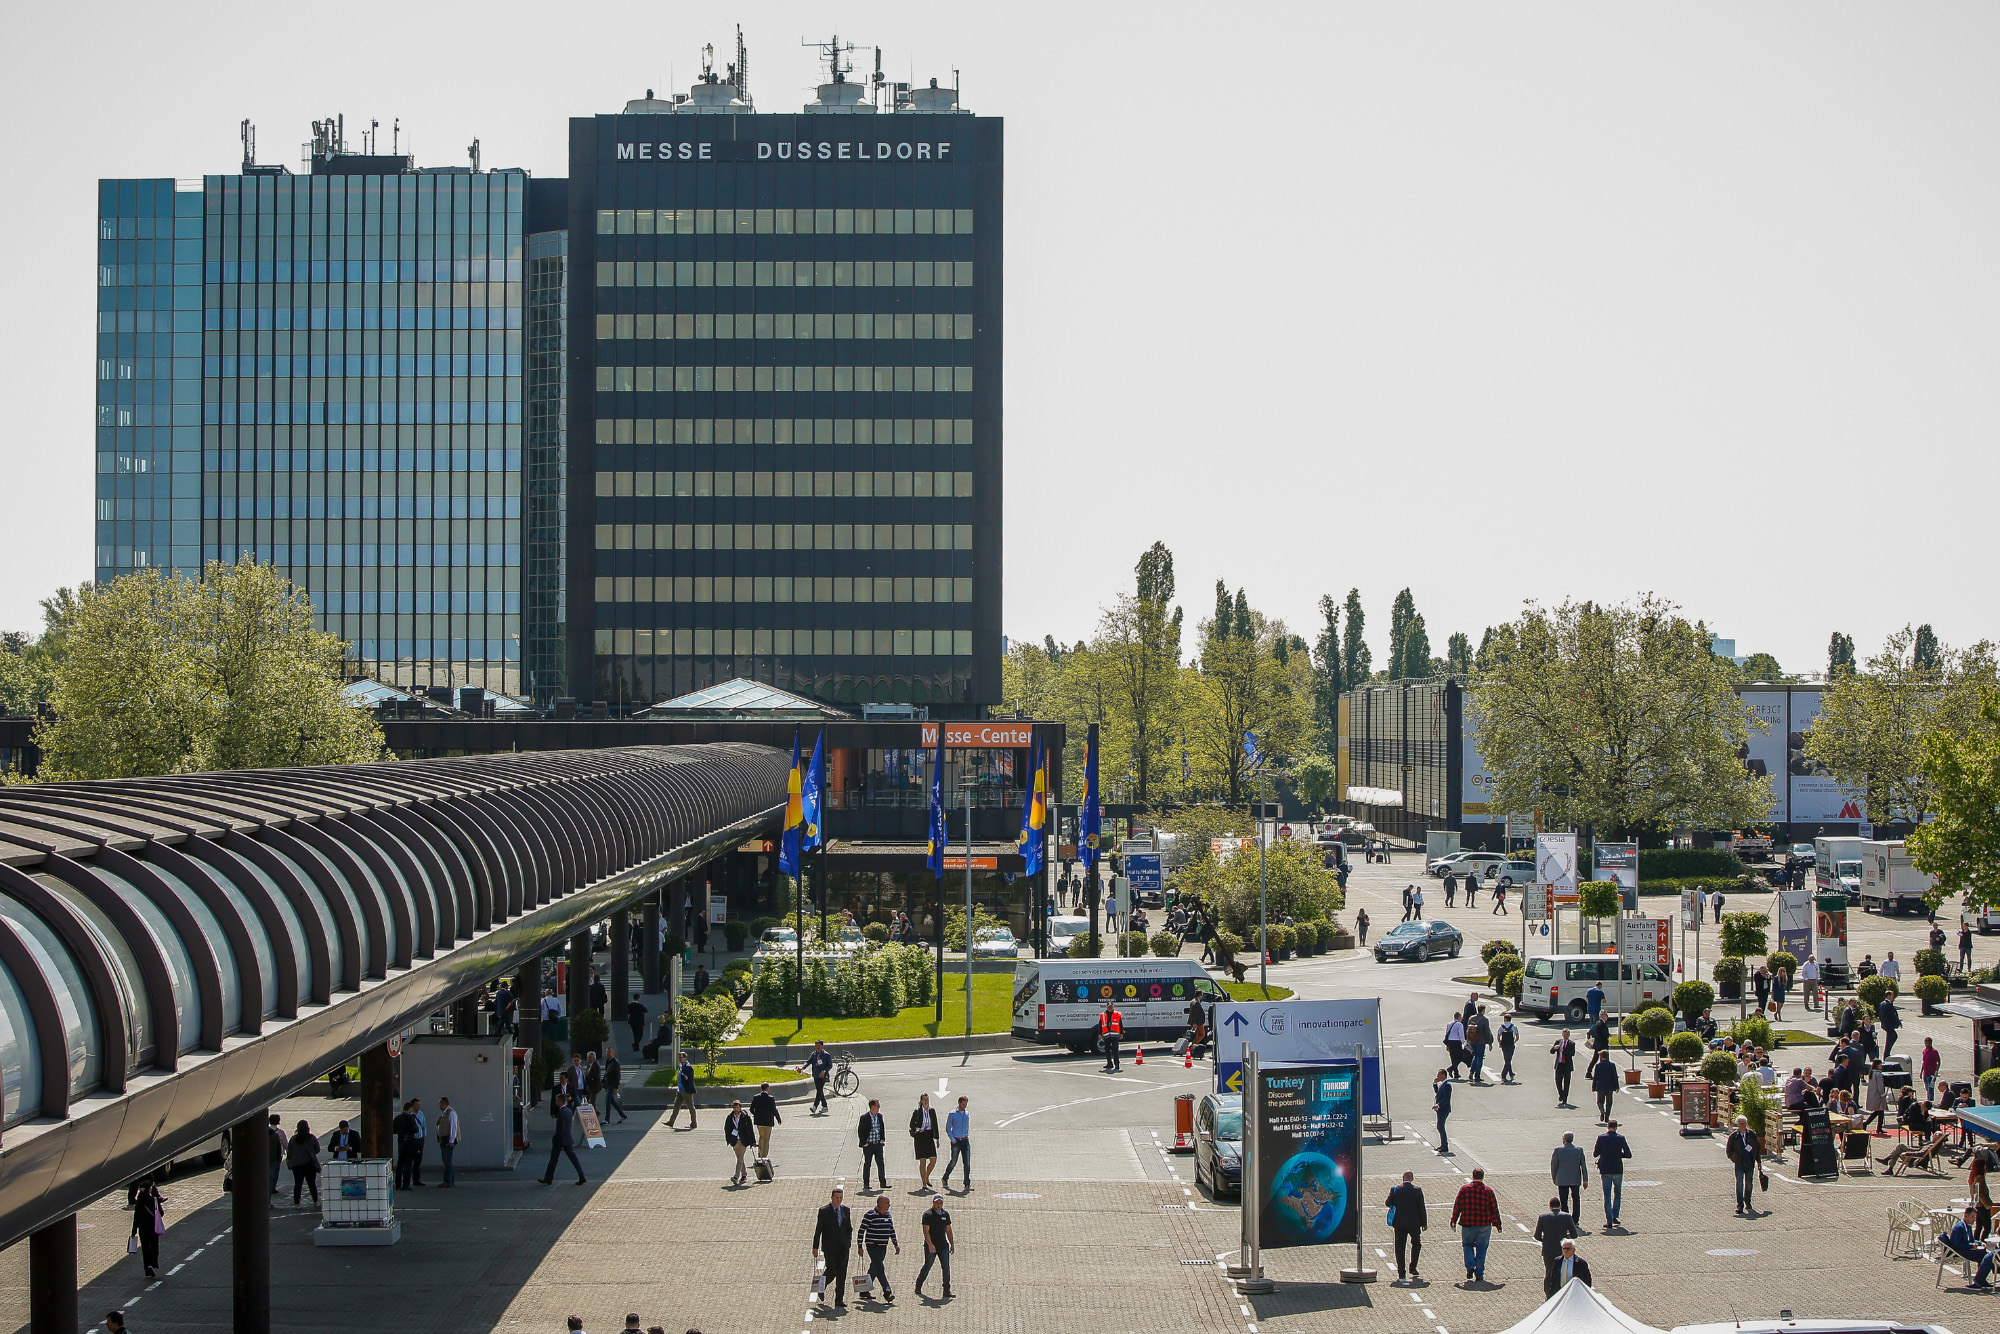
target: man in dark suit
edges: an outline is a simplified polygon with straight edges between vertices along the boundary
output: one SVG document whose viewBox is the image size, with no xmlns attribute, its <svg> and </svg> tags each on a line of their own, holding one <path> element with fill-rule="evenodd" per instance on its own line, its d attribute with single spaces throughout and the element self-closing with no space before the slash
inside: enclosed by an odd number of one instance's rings
<svg viewBox="0 0 2000 1334">
<path fill-rule="evenodd" d="M 1565 1028 L 1550 1050 L 1555 1059 L 1554 1070 L 1556 1090 L 1558 1097 L 1558 1107 L 1567 1107 L 1571 1080 L 1576 1056 L 1576 1044 L 1571 1038 L 1569 1029 Z"/>
<path fill-rule="evenodd" d="M 853 1222 L 851 1213 L 843 1203 L 844 1192 L 836 1187 L 831 1193 L 830 1203 L 818 1209 L 811 1250 L 815 1258 L 824 1257 L 824 1279 L 834 1293 L 834 1306 L 840 1310 L 846 1307 L 844 1296 L 849 1254 L 853 1244 Z M 825 1306 L 825 1294 L 823 1290 L 819 1295 L 819 1305 Z"/>
<path fill-rule="evenodd" d="M 747 1181 L 748 1173 L 744 1161 L 745 1153 L 755 1144 L 755 1127 L 739 1099 L 732 1102 L 730 1111 L 725 1118 L 725 1142 L 735 1152 L 736 1166 L 731 1179 L 731 1185 L 741 1184 Z"/>
<path fill-rule="evenodd" d="M 1572 1278 L 1580 1280 L 1587 1286 L 1592 1285 L 1592 1275 L 1586 1259 L 1576 1253 L 1574 1240 L 1563 1239 L 1559 1256 L 1550 1266 L 1548 1275 L 1545 1280 L 1545 1296 L 1552 1296 Z"/>
<path fill-rule="evenodd" d="M 587 1184 L 584 1172 L 574 1150 L 574 1137 L 573 1133 L 574 1113 L 567 1093 L 557 1092 L 552 1101 L 552 1118 L 555 1122 L 551 1138 L 551 1150 L 547 1168 L 539 1184 L 551 1185 L 558 1157 L 565 1154 L 576 1171 L 578 1184 Z"/>
<path fill-rule="evenodd" d="M 1549 1202 L 1549 1210 L 1538 1218 L 1533 1235 L 1540 1245 L 1545 1267 L 1545 1296 L 1553 1295 L 1560 1286 L 1557 1276 L 1557 1268 L 1564 1256 L 1564 1248 L 1576 1234 L 1576 1221 L 1570 1214 L 1563 1212 L 1560 1198 L 1552 1198 Z"/>
<path fill-rule="evenodd" d="M 395 1172 L 397 1189 L 413 1188 L 416 1166 L 420 1158 L 422 1141 L 412 1102 L 405 1101 L 401 1111 L 392 1121 L 392 1129 L 396 1139 L 398 1151 Z"/>
<path fill-rule="evenodd" d="M 1427 1207 L 1423 1192 L 1414 1182 L 1412 1172 L 1406 1171 L 1400 1184 L 1392 1189 L 1385 1202 L 1386 1208 L 1392 1212 L 1392 1227 L 1398 1272 L 1397 1284 L 1405 1283 L 1406 1279 L 1420 1277 L 1418 1270 L 1422 1246 L 1422 1233 L 1427 1227 Z M 1408 1249 L 1408 1263 L 1406 1272 L 1405 1257 L 1406 1245 Z"/>
<path fill-rule="evenodd" d="M 880 1179 L 879 1189 L 886 1190 L 888 1186 L 884 1156 L 886 1140 L 886 1122 L 879 1108 L 879 1100 L 871 1099 L 868 1104 L 868 1111 L 859 1118 L 857 1129 L 858 1143 L 863 1155 L 863 1184 L 864 1194 L 869 1188 L 871 1168 Z"/>
</svg>

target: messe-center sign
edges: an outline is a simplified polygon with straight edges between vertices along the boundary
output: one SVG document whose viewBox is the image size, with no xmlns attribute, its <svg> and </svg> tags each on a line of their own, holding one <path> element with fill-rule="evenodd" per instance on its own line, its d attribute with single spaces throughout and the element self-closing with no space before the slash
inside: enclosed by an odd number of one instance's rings
<svg viewBox="0 0 2000 1334">
<path fill-rule="evenodd" d="M 960 748 L 1027 749 L 1034 743 L 1033 725 L 1021 723 L 969 723 L 944 723 L 944 744 L 947 749 Z M 938 744 L 938 723 L 925 723 L 921 730 L 921 745 L 928 748 Z"/>
</svg>

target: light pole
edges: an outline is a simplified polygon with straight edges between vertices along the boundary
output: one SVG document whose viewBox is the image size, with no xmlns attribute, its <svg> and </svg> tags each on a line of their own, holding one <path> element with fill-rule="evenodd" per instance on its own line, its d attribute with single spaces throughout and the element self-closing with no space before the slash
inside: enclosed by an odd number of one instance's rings
<svg viewBox="0 0 2000 1334">
<path fill-rule="evenodd" d="M 973 798 L 976 780 L 969 777 L 960 780 L 965 799 L 965 890 L 965 989 L 967 1053 L 969 1056 L 973 1027 L 973 919 Z"/>
<path fill-rule="evenodd" d="M 1265 820 L 1266 772 L 1260 763 L 1258 772 L 1259 784 L 1258 818 L 1260 894 L 1259 898 L 1260 942 L 1259 986 L 1264 995 L 1268 999 L 1267 971 L 1269 958 L 1267 909 L 1268 887 L 1265 852 L 1267 838 Z"/>
</svg>

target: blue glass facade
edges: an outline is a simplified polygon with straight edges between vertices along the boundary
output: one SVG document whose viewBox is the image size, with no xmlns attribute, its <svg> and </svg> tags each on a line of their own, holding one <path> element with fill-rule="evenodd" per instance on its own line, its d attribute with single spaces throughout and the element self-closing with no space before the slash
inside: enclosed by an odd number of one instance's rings
<svg viewBox="0 0 2000 1334">
<path fill-rule="evenodd" d="M 402 159 L 326 157 L 306 176 L 265 168 L 176 191 L 171 180 L 102 183 L 98 577 L 168 561 L 193 574 L 201 562 L 250 556 L 274 564 L 312 596 L 323 627 L 349 643 L 354 671 L 410 687 L 475 685 L 512 694 L 520 692 L 523 225 L 527 179 L 521 172 L 415 171 Z"/>
<path fill-rule="evenodd" d="M 96 409 L 95 577 L 101 581 L 147 566 L 170 566 L 194 574 L 200 562 L 203 194 L 169 179 L 101 181 L 98 231 Z"/>
</svg>

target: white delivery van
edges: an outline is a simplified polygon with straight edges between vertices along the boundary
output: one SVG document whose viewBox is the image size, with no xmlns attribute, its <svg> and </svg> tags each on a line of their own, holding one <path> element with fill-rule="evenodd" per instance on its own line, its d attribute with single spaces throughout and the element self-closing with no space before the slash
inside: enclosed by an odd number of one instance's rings
<svg viewBox="0 0 2000 1334">
<path fill-rule="evenodd" d="M 1583 1022 L 1588 1016 L 1587 994 L 1593 985 L 1600 986 L 1605 994 L 1603 1013 L 1621 1014 L 1655 1002 L 1670 1006 L 1674 983 L 1669 975 L 1652 963 L 1634 966 L 1611 954 L 1532 955 L 1525 964 L 1519 1010 L 1546 1018 L 1563 1015 L 1571 1024 Z"/>
<path fill-rule="evenodd" d="M 1174 1041 L 1187 1032 L 1187 1005 L 1198 996 L 1207 1004 L 1230 999 L 1199 962 L 1191 959 L 1149 957 L 1129 959 L 1021 959 L 1016 968 L 1011 1031 L 1015 1037 L 1045 1045 L 1062 1045 L 1080 1053 L 1094 1050 L 1104 1000 L 1111 999 L 1122 1016 L 1124 1043 Z"/>
<path fill-rule="evenodd" d="M 1918 870 L 1913 865 L 1903 840 L 1865 841 L 1861 848 L 1862 879 L 1858 902 L 1864 911 L 1895 912 L 1918 912 L 1924 909 L 1924 895 L 1934 886 L 1935 878 Z"/>
<path fill-rule="evenodd" d="M 1828 895 L 1839 893 L 1845 894 L 1851 903 L 1859 899 L 1861 880 L 1861 850 L 1866 840 L 1856 837 L 1823 837 L 1814 839 L 1814 884 L 1816 893 Z"/>
</svg>

